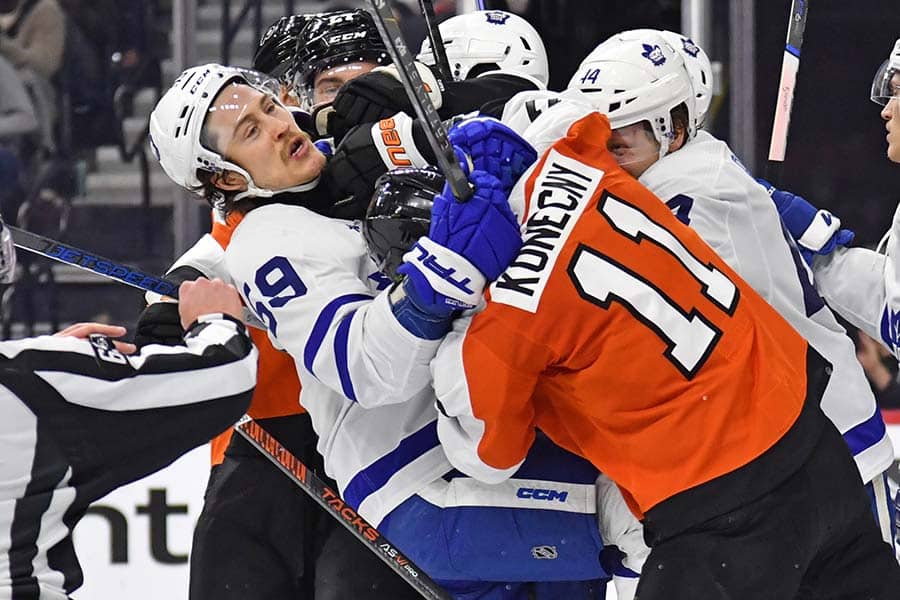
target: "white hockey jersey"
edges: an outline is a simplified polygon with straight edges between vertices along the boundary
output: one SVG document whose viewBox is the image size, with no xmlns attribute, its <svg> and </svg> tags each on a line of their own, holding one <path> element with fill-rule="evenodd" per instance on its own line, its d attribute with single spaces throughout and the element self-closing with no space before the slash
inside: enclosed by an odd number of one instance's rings
<svg viewBox="0 0 900 600">
<path fill-rule="evenodd" d="M 817 287 L 821 294 L 836 311 L 854 325 L 875 339 L 880 340 L 896 357 L 900 358 L 900 206 L 897 207 L 887 237 L 886 255 L 863 248 L 841 248 L 826 256 L 817 256 L 814 262 L 814 269 Z"/>
<path fill-rule="evenodd" d="M 821 406 L 845 437 L 865 483 L 892 465 L 894 453 L 881 416 L 851 341 L 815 289 L 812 275 L 783 231 L 777 210 L 765 191 L 748 173 L 726 144 L 701 130 L 688 144 L 652 165 L 639 180 L 669 206 L 679 219 L 688 224 L 804 337 L 835 368 Z M 502 120 L 521 134 L 541 152 L 559 135 L 563 123 L 571 123 L 590 109 L 589 97 L 576 90 L 561 92 L 529 92 L 518 94 L 508 104 Z M 900 311 L 900 287 L 898 283 L 895 307 Z M 900 329 L 900 312 L 897 319 Z"/>
<path fill-rule="evenodd" d="M 358 223 L 327 218 L 299 206 L 272 204 L 253 209 L 238 226 L 224 255 L 227 269 L 249 307 L 266 323 L 274 343 L 292 355 L 302 384 L 302 399 L 319 437 L 318 450 L 324 458 L 328 474 L 336 480 L 342 497 L 376 526 L 386 514 L 419 489 L 452 470 L 437 440 L 435 411 L 429 364 L 440 342 L 420 339 L 404 329 L 393 316 L 386 293 L 378 293 L 389 283 L 369 258 Z"/>
<path fill-rule="evenodd" d="M 795 328 L 835 368 L 822 402 L 823 410 L 845 437 L 864 481 L 868 482 L 888 468 L 893 460 L 893 449 L 875 400 L 855 353 L 853 343 L 813 287 L 811 273 L 784 234 L 777 210 L 766 192 L 747 172 L 726 144 L 702 131 L 681 149 L 668 155 L 650 167 L 639 180 L 668 205 L 680 220 L 688 224 Z"/>
</svg>

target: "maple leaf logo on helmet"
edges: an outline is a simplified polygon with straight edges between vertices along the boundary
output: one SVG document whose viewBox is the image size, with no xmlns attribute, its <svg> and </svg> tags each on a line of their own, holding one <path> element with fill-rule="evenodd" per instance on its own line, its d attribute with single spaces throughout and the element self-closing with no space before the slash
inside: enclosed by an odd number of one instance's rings
<svg viewBox="0 0 900 600">
<path fill-rule="evenodd" d="M 692 57 L 697 57 L 701 49 L 689 38 L 682 38 L 682 43 L 684 52 Z"/>
<path fill-rule="evenodd" d="M 641 55 L 651 61 L 654 66 L 660 66 L 666 63 L 666 58 L 662 50 L 658 44 L 650 45 L 652 44 L 642 44 L 644 50 Z"/>
<path fill-rule="evenodd" d="M 511 16 L 507 13 L 496 11 L 491 11 L 485 13 L 488 24 L 489 23 L 500 25 L 504 25 Z"/>
</svg>

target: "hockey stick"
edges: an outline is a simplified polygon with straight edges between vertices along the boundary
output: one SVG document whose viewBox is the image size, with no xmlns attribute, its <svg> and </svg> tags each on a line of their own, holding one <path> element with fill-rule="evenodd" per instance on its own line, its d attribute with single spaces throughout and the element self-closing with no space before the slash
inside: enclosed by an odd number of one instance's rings
<svg viewBox="0 0 900 600">
<path fill-rule="evenodd" d="M 473 191 L 464 172 L 457 162 L 457 158 L 453 148 L 449 141 L 446 130 L 433 104 L 426 94 L 422 80 L 413 63 L 413 59 L 401 34 L 395 18 L 386 0 L 369 0 L 376 27 L 385 44 L 417 116 L 422 124 L 425 135 L 435 155 L 440 169 L 444 175 L 453 194 L 459 201 L 467 201 L 471 196 Z"/>
<path fill-rule="evenodd" d="M 339 495 L 328 486 L 270 434 L 250 417 L 245 415 L 234 427 L 240 434 L 305 492 L 378 556 L 387 565 L 400 576 L 425 599 L 450 600 L 450 595 L 446 592 L 371 525 L 341 499 Z"/>
<path fill-rule="evenodd" d="M 136 288 L 166 296 L 173 297 L 177 296 L 178 284 L 161 277 L 147 274 L 136 268 L 80 249 L 70 245 L 9 225 L 4 225 L 10 232 L 15 246 L 50 259 L 82 269 Z"/>
<path fill-rule="evenodd" d="M 173 298 L 177 298 L 179 284 L 162 277 L 148 274 L 135 267 L 91 253 L 71 245 L 9 225 L 4 225 L 9 231 L 16 247 L 58 262 L 70 265 L 135 288 Z M 267 328 L 252 312 L 245 308 L 242 320 L 249 326 L 261 329 Z"/>
<path fill-rule="evenodd" d="M 372 526 L 365 521 L 316 475 L 249 416 L 245 415 L 234 427 L 237 431 L 343 525 L 426 599 L 450 600 L 450 596 Z M 179 285 L 162 277 L 152 276 L 132 267 L 31 232 L 6 224 L 17 247 L 59 262 L 74 266 L 126 285 L 177 299 Z M 259 327 L 265 327 L 257 321 Z"/>
<path fill-rule="evenodd" d="M 808 12 L 808 0 L 792 0 L 789 23 L 780 79 L 766 172 L 766 177 L 771 181 L 779 181 L 786 152 L 788 134 L 801 50 Z"/>
<path fill-rule="evenodd" d="M 434 57 L 439 79 L 444 85 L 454 79 L 442 38 L 436 19 L 432 0 L 418 0 L 423 14 L 432 51 Z"/>
</svg>

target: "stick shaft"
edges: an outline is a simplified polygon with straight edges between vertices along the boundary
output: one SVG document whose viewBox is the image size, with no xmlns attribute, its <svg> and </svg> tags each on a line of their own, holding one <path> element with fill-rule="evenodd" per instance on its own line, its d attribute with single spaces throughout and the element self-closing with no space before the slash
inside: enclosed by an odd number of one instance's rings
<svg viewBox="0 0 900 600">
<path fill-rule="evenodd" d="M 781 72 L 770 146 L 768 160 L 776 162 L 783 162 L 785 158 L 790 120 L 800 61 L 800 54 L 805 30 L 808 11 L 808 0 L 793 0 L 791 10 Z"/>
<path fill-rule="evenodd" d="M 420 594 L 424 598 L 431 600 L 450 600 L 450 596 L 376 529 L 367 522 L 342 500 L 339 495 L 328 486 L 261 426 L 247 415 L 235 425 L 235 429 L 250 443 L 341 524 Z"/>
<path fill-rule="evenodd" d="M 435 59 L 435 63 L 439 78 L 443 84 L 453 81 L 454 78 L 436 19 L 432 0 L 418 0 L 426 23 L 428 37 L 432 48 L 432 53 Z"/>
<path fill-rule="evenodd" d="M 413 59 L 403 39 L 395 18 L 386 0 L 369 0 L 375 24 L 397 69 L 398 73 L 430 146 L 434 152 L 440 169 L 444 175 L 455 197 L 461 201 L 465 201 L 472 195 L 473 191 L 464 172 L 457 162 L 457 158 L 448 138 L 446 130 L 432 102 L 428 97 L 418 71 L 413 64 Z"/>
</svg>

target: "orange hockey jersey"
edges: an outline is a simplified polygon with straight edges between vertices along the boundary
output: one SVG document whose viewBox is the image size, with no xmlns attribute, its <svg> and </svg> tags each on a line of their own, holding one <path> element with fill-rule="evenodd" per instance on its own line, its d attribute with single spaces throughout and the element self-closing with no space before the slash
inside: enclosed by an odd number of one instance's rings
<svg viewBox="0 0 900 600">
<path fill-rule="evenodd" d="M 260 329 L 248 328 L 252 339 L 259 352 L 257 383 L 248 413 L 253 419 L 261 419 L 291 415 L 305 412 L 298 402 L 300 391 L 300 383 L 293 360 L 289 355 L 274 348 L 266 332 Z M 233 232 L 242 218 L 242 214 L 232 213 L 226 223 L 214 218 L 211 235 L 225 249 L 230 241 Z M 230 428 L 211 441 L 211 461 L 213 465 L 220 464 L 224 459 L 224 454 L 234 429 Z"/>
<path fill-rule="evenodd" d="M 806 342 L 689 228 L 678 221 L 664 204 L 619 167 L 606 147 L 610 131 L 606 118 L 595 112 L 579 120 L 545 152 L 511 203 L 524 208 L 523 245 L 516 259 L 489 289 L 487 306 L 472 318 L 458 320 L 433 363 L 439 406 L 439 437 L 452 464 L 468 474 L 492 483 L 509 477 L 524 460 L 538 427 L 564 448 L 588 458 L 620 486 L 637 516 L 672 496 L 742 467 L 772 448 L 798 420 L 806 397 Z"/>
</svg>

